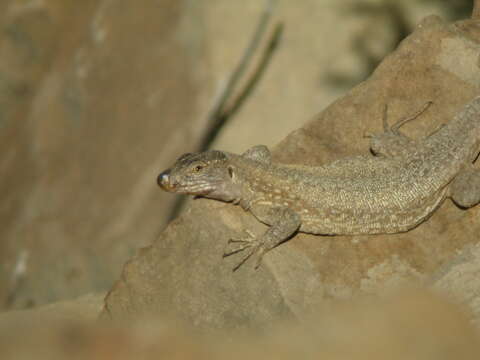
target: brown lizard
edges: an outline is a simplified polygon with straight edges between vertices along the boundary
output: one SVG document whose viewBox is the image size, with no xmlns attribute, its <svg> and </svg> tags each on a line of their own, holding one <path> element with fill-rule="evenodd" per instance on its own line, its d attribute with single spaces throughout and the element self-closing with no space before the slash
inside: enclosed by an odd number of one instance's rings
<svg viewBox="0 0 480 360">
<path fill-rule="evenodd" d="M 162 189 L 171 192 L 195 195 L 237 204 L 271 227 L 258 239 L 247 230 L 245 238 L 229 240 L 230 249 L 224 253 L 224 257 L 244 250 L 248 251 L 234 270 L 255 254 L 257 268 L 264 254 L 292 236 L 298 231 L 326 235 L 373 234 L 405 232 L 415 227 L 429 217 L 448 196 L 460 207 L 468 208 L 480 202 L 480 171 L 475 170 L 472 165 L 480 151 L 480 96 L 467 105 L 452 120 L 421 140 L 412 140 L 398 130 L 403 124 L 419 116 L 426 107 L 412 116 L 401 120 L 391 126 L 387 125 L 386 110 L 383 117 L 384 133 L 371 135 L 370 153 L 341 159 L 322 166 L 315 167 L 274 163 L 266 146 L 261 145 L 253 147 L 241 155 L 215 150 L 182 155 L 173 166 L 158 176 L 158 183 Z"/>
</svg>

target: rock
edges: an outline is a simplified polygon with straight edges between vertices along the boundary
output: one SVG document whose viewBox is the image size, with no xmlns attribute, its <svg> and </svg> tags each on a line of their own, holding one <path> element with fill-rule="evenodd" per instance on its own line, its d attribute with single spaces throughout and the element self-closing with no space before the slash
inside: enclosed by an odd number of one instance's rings
<svg viewBox="0 0 480 360">
<path fill-rule="evenodd" d="M 0 338 L 6 334 L 12 328 L 14 324 L 22 324 L 28 327 L 33 322 L 42 322 L 45 324 L 44 328 L 53 323 L 66 323 L 70 322 L 78 324 L 90 324 L 95 323 L 103 307 L 103 301 L 105 293 L 92 294 L 87 294 L 75 299 L 50 304 L 27 310 L 19 310 L 0 313 Z"/>
<path fill-rule="evenodd" d="M 465 310 L 439 297 L 418 289 L 411 289 L 393 293 L 382 299 L 366 299 L 334 304 L 321 308 L 319 313 L 300 326 L 288 322 L 272 325 L 268 332 L 250 334 L 245 337 L 218 331 L 208 336 L 180 326 L 177 321 L 143 319 L 135 324 L 96 323 L 76 320 L 72 317 L 67 320 L 53 317 L 50 311 L 50 318 L 27 310 L 29 318 L 18 319 L 18 313 L 9 318 L 0 317 L 0 356 L 1 360 L 20 359 L 51 360 L 70 358 L 83 359 L 176 359 L 263 359 L 267 358 L 284 359 L 354 359 L 359 360 L 396 359 L 449 360 L 476 358 L 480 350 L 478 334 L 466 315 Z M 54 304 L 49 307 L 53 310 L 58 306 Z"/>
<path fill-rule="evenodd" d="M 155 184 L 157 172 L 181 153 L 194 149 L 202 134 L 213 102 L 244 51 L 265 3 L 254 0 L 230 2 L 215 0 L 182 3 L 172 0 L 125 1 L 96 0 L 74 1 L 50 0 L 0 0 L 0 169 L 4 175 L 0 181 L 0 217 L 2 221 L 0 232 L 0 310 L 25 308 L 108 289 L 119 275 L 122 265 L 138 247 L 151 243 L 165 225 L 174 197 L 159 191 Z M 292 129 L 298 128 L 308 117 L 368 74 L 372 67 L 371 54 L 378 58 L 388 50 L 399 36 L 395 23 L 399 12 L 388 12 L 388 1 L 372 5 L 373 12 L 350 11 L 354 6 L 339 7 L 336 1 L 305 0 L 300 4 L 279 0 L 272 19 L 285 21 L 287 30 L 279 48 L 258 87 L 218 140 L 222 148 L 243 150 L 255 142 L 274 143 Z M 396 7 L 409 8 L 407 18 L 414 21 L 427 7 L 404 2 Z M 339 72 L 347 74 L 340 83 L 332 80 Z M 355 46 L 361 39 L 365 52 Z M 263 131 L 256 131 L 260 122 Z"/>
<path fill-rule="evenodd" d="M 450 17 L 452 4 L 431 1 L 426 4 L 413 0 L 405 0 L 400 2 L 360 0 L 342 2 L 334 1 L 302 0 L 301 4 L 286 0 L 274 0 L 272 22 L 282 21 L 286 27 L 278 48 L 260 82 L 239 112 L 229 121 L 214 144 L 217 148 L 239 153 L 256 144 L 275 145 L 290 132 L 304 125 L 308 119 L 370 75 L 381 59 L 393 50 L 400 40 L 411 32 L 418 20 L 431 13 Z M 268 1 L 245 0 L 241 2 L 226 2 L 222 0 L 208 0 L 208 6 L 198 6 L 195 18 L 204 19 L 203 29 L 206 39 L 212 40 L 205 53 L 212 67 L 211 82 L 218 93 L 227 76 L 238 62 L 262 10 Z"/>
<path fill-rule="evenodd" d="M 178 36 L 181 19 L 180 3 L 174 0 L 150 0 L 142 2 L 142 6 L 130 1 L 91 1 L 69 2 L 53 1 L 11 1 L 2 22 L 0 71 L 0 168 L 3 174 L 16 174 L 3 177 L 0 184 L 2 226 L 0 230 L 0 309 L 28 307 L 108 289 L 119 275 L 121 267 L 137 247 L 150 243 L 162 228 L 173 198 L 158 191 L 155 180 L 160 165 L 173 160 L 187 143 L 193 145 L 201 134 L 203 119 L 195 120 L 197 81 L 189 64 L 186 47 Z"/>
<path fill-rule="evenodd" d="M 480 283 L 478 280 L 478 275 L 480 271 L 480 244 L 468 245 L 464 248 L 460 250 L 458 255 L 451 260 L 445 263 L 429 280 L 429 285 L 438 290 L 450 296 L 455 301 L 463 304 L 470 309 L 473 315 L 473 321 L 477 327 L 480 327 Z"/>
<path fill-rule="evenodd" d="M 103 316 L 116 320 L 169 314 L 201 328 L 212 329 L 232 329 L 267 328 L 273 321 L 286 318 L 304 319 L 331 299 L 348 299 L 362 293 L 378 293 L 407 281 L 425 281 L 443 265 L 454 258 L 458 249 L 477 242 L 480 228 L 478 207 L 465 211 L 446 201 L 430 219 L 413 230 L 403 234 L 366 236 L 335 236 L 329 237 L 300 234 L 267 254 L 261 268 L 256 272 L 248 262 L 237 272 L 230 271 L 239 258 L 221 258 L 227 239 L 239 236 L 245 228 L 259 234 L 267 228 L 238 207 L 210 200 L 196 200 L 184 215 L 170 225 L 154 244 L 141 251 L 125 266 L 122 277 L 108 295 Z M 420 118 L 402 128 L 407 135 L 417 138 L 427 135 L 442 123 L 446 122 L 478 93 L 480 81 L 478 66 L 480 31 L 479 23 L 470 19 L 448 25 L 436 17 L 428 17 L 381 63 L 372 76 L 326 109 L 313 121 L 292 133 L 274 149 L 274 160 L 286 163 L 320 164 L 346 156 L 368 151 L 368 139 L 362 138 L 365 132 L 381 132 L 383 105 L 389 104 L 389 122 L 416 112 L 430 99 L 435 103 Z"/>
</svg>

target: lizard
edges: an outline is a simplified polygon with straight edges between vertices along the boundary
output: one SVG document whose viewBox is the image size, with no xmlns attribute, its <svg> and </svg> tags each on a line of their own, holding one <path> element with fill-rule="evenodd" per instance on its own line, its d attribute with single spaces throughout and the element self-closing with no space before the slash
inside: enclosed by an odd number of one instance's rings
<svg viewBox="0 0 480 360">
<path fill-rule="evenodd" d="M 387 120 L 387 105 L 383 114 L 383 132 L 370 135 L 370 151 L 365 154 L 350 156 L 319 166 L 277 163 L 272 161 L 269 149 L 263 145 L 254 146 L 240 155 L 217 150 L 183 154 L 172 167 L 160 173 L 157 179 L 158 185 L 167 192 L 195 195 L 239 205 L 269 227 L 263 235 L 257 237 L 245 229 L 246 235 L 236 239 L 229 239 L 225 257 L 243 251 L 243 257 L 233 270 L 237 270 L 246 260 L 255 255 L 255 269 L 259 266 L 265 254 L 299 232 L 321 235 L 389 234 L 409 231 L 423 222 L 448 198 L 461 208 L 468 208 L 480 203 L 480 171 L 472 167 L 480 151 L 480 95 L 470 102 L 447 123 L 423 138 L 416 140 L 404 135 L 399 128 L 419 116 L 431 103 L 412 116 L 403 118 L 390 126 Z"/>
</svg>

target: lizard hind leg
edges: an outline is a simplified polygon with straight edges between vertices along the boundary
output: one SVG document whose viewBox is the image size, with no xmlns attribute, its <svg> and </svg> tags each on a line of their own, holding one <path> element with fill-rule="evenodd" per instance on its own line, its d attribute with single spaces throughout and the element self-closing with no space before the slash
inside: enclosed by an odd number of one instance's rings
<svg viewBox="0 0 480 360">
<path fill-rule="evenodd" d="M 385 108 L 383 120 L 384 130 L 385 132 L 389 130 L 398 133 L 400 127 L 409 122 L 416 119 L 421 115 L 431 106 L 433 102 L 431 101 L 427 101 L 422 107 L 422 108 L 415 112 L 415 113 L 403 118 L 402 118 L 395 123 L 389 128 L 388 129 L 388 125 L 386 121 L 387 115 L 386 106 Z"/>
<path fill-rule="evenodd" d="M 405 124 L 417 118 L 430 106 L 432 102 L 427 102 L 420 110 L 409 116 L 402 118 L 390 126 L 387 120 L 388 107 L 386 104 L 383 113 L 383 133 L 379 134 L 370 135 L 370 150 L 375 156 L 394 157 L 402 156 L 404 153 L 408 152 L 415 143 L 415 140 L 411 139 L 400 132 L 399 128 Z"/>
<path fill-rule="evenodd" d="M 463 171 L 458 174 L 452 182 L 450 186 L 450 196 L 453 201 L 459 206 L 463 208 L 468 208 L 477 205 L 480 201 L 480 171 L 475 169 L 471 166 L 470 168 Z"/>
</svg>

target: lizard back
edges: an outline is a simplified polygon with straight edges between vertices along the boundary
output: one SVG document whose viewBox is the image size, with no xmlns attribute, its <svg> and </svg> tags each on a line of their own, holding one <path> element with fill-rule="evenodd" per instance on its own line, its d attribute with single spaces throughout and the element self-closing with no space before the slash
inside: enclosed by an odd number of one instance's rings
<svg viewBox="0 0 480 360">
<path fill-rule="evenodd" d="M 280 206 L 288 206 L 300 214 L 302 221 L 300 231 L 318 234 L 360 234 L 393 233 L 410 230 L 424 220 L 439 206 L 447 194 L 447 186 L 462 168 L 473 161 L 478 154 L 480 141 L 480 98 L 476 98 L 469 104 L 447 124 L 430 136 L 415 142 L 413 146 L 398 157 L 390 157 L 366 155 L 344 158 L 319 167 L 292 165 L 254 163 L 247 159 L 237 159 L 245 169 L 243 181 L 247 182 L 250 190 L 251 211 L 261 220 L 268 223 L 268 216 L 265 216 L 265 207 Z"/>
</svg>

